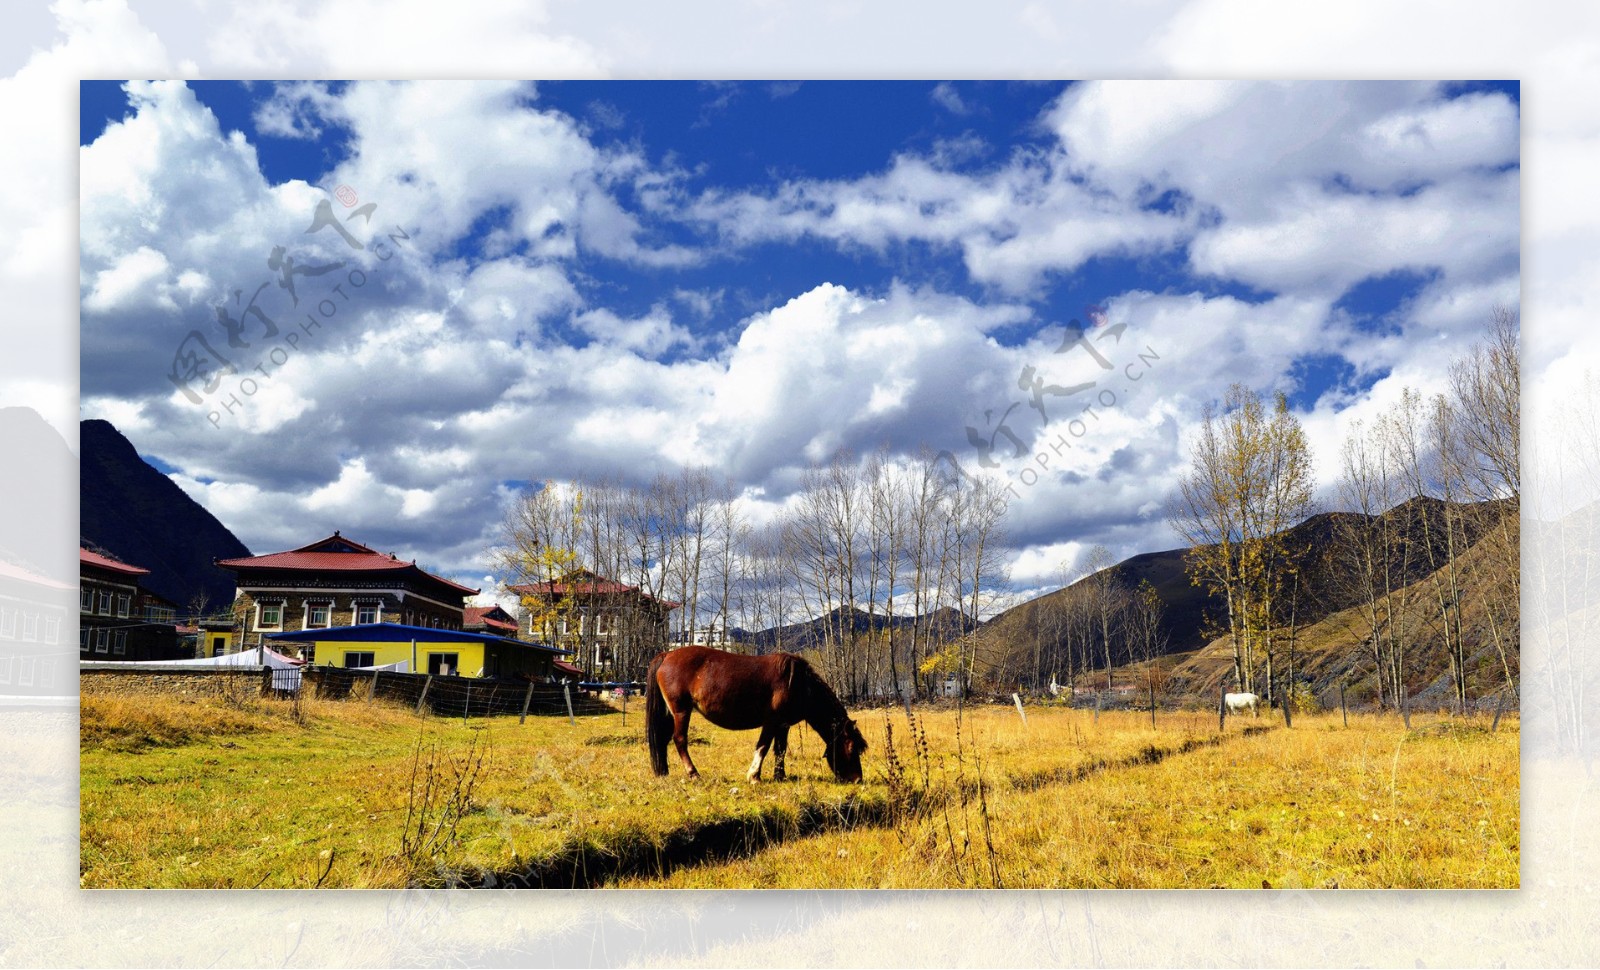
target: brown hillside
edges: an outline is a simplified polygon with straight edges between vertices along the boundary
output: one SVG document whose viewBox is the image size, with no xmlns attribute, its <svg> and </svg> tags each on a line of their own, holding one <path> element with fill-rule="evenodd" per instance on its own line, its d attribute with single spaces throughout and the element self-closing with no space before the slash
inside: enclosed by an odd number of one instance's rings
<svg viewBox="0 0 1600 970">
<path fill-rule="evenodd" d="M 1373 672 L 1375 666 L 1358 608 L 1347 608 L 1330 613 L 1300 631 L 1296 643 L 1296 679 L 1308 685 L 1327 707 L 1337 703 L 1339 683 L 1344 682 L 1349 703 L 1365 705 L 1376 697 Z M 1506 671 L 1492 638 L 1486 604 L 1502 577 L 1495 575 L 1496 563 L 1489 555 L 1491 542 L 1479 540 L 1460 557 L 1463 586 L 1463 626 L 1468 649 L 1468 696 L 1476 698 L 1490 696 L 1504 687 Z M 1407 692 L 1419 705 L 1445 705 L 1451 701 L 1449 663 L 1442 644 L 1441 621 L 1433 601 L 1435 574 L 1430 572 L 1405 588 L 1401 597 L 1414 597 L 1419 603 L 1420 628 L 1406 650 Z M 1224 635 L 1175 662 L 1170 674 L 1169 694 L 1213 697 L 1232 677 L 1232 645 Z M 1513 678 L 1519 675 L 1519 650 L 1511 649 L 1507 658 Z M 1287 630 L 1279 630 L 1279 636 L 1287 639 Z"/>
<path fill-rule="evenodd" d="M 1337 679 L 1346 678 L 1348 691 L 1371 690 L 1371 657 L 1364 650 L 1354 592 L 1332 581 L 1337 565 L 1329 560 L 1342 522 L 1355 514 L 1339 512 L 1317 514 L 1287 532 L 1288 547 L 1302 550 L 1301 563 L 1307 586 L 1301 594 L 1301 630 L 1297 644 L 1297 669 L 1318 691 L 1337 690 Z M 1163 602 L 1174 693 L 1211 693 L 1231 669 L 1231 643 L 1215 636 L 1225 617 L 1222 601 L 1190 581 L 1185 565 L 1185 549 L 1136 555 L 1112 567 L 1116 579 L 1130 590 L 1147 579 Z M 981 631 L 980 657 L 990 669 L 1021 669 L 1015 658 L 1050 649 L 1059 626 L 1047 622 L 1047 613 L 1087 582 L 1087 578 L 996 615 Z M 1463 615 L 1471 657 L 1469 687 L 1474 693 L 1495 688 L 1505 680 L 1500 659 L 1487 633 L 1480 591 L 1490 585 L 1477 573 L 1484 569 L 1481 538 L 1494 521 L 1492 513 L 1468 517 L 1482 523 L 1467 535 L 1473 544 L 1463 559 L 1467 585 Z M 1424 545 L 1424 522 L 1436 539 L 1445 503 L 1433 498 L 1414 498 L 1384 513 L 1410 546 L 1397 548 L 1393 565 L 1412 595 L 1432 594 L 1428 551 Z M 1408 652 L 1409 689 L 1414 697 L 1445 689 L 1441 681 L 1448 664 L 1438 643 L 1438 619 L 1434 616 Z M 1493 505 L 1484 505 L 1479 511 L 1494 513 Z M 1442 560 L 1442 549 L 1434 549 L 1435 558 Z"/>
</svg>

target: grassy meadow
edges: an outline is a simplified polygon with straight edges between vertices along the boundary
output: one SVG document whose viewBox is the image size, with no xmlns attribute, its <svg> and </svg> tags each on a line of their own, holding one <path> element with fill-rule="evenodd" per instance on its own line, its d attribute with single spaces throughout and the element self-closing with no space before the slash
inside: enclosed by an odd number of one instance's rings
<svg viewBox="0 0 1600 970">
<path fill-rule="evenodd" d="M 84 888 L 507 885 L 654 887 L 1364 887 L 1511 888 L 1519 885 L 1518 724 L 1509 715 L 1492 734 L 1487 721 L 1413 715 L 1409 733 L 1394 716 L 1297 715 L 1292 731 L 1272 717 L 1231 719 L 1219 734 L 1214 713 L 1162 713 L 1154 730 L 1146 714 L 1030 707 L 1025 725 L 1013 707 L 863 710 L 855 715 L 870 744 L 862 785 L 836 784 L 821 759 L 821 741 L 802 725 L 792 732 L 787 782 L 745 781 L 754 732 L 726 732 L 695 719 L 691 752 L 704 778 L 689 783 L 675 757 L 666 779 L 649 772 L 641 712 L 566 718 L 435 719 L 384 703 L 84 696 L 80 720 L 80 883 Z"/>
</svg>

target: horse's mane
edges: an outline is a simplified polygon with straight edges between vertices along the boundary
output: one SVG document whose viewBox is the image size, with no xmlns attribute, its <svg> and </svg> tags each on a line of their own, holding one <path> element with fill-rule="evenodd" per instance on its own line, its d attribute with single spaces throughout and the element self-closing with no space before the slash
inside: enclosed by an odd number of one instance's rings
<svg viewBox="0 0 1600 970">
<path fill-rule="evenodd" d="M 791 687 L 808 699 L 810 703 L 834 720 L 847 716 L 846 710 L 836 693 L 804 658 L 793 654 L 785 654 L 785 678 Z"/>
</svg>

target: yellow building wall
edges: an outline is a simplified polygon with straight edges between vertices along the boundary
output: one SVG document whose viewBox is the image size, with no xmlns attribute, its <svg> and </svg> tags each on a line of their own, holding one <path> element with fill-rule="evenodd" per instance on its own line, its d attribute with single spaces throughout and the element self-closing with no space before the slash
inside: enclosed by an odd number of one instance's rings
<svg viewBox="0 0 1600 970">
<path fill-rule="evenodd" d="M 484 644 L 473 642 L 450 642 L 416 643 L 414 656 L 412 642 L 383 642 L 315 641 L 315 663 L 324 666 L 345 667 L 347 652 L 369 652 L 373 654 L 372 665 L 379 666 L 406 661 L 412 672 L 427 673 L 429 669 L 429 653 L 452 653 L 458 656 L 457 674 L 465 676 L 481 676 L 484 665 Z"/>
</svg>

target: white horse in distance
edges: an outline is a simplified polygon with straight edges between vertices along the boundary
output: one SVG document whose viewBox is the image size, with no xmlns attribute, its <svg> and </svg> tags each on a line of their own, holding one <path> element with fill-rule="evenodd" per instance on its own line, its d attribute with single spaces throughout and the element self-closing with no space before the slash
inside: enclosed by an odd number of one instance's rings
<svg viewBox="0 0 1600 970">
<path fill-rule="evenodd" d="M 1228 714 L 1242 714 L 1247 710 L 1253 715 L 1259 717 L 1258 704 L 1258 696 L 1253 693 L 1247 692 L 1243 693 L 1225 693 L 1223 699 L 1224 706 Z"/>
</svg>

